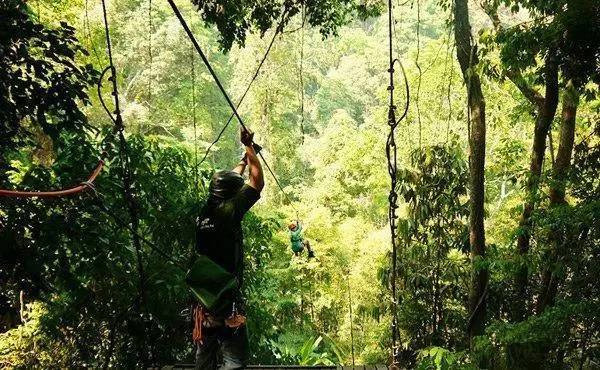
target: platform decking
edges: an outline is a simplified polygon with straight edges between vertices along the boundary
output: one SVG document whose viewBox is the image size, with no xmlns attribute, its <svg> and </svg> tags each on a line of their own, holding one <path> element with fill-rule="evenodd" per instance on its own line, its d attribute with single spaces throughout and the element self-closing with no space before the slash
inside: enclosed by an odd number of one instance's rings
<svg viewBox="0 0 600 370">
<path fill-rule="evenodd" d="M 313 366 L 291 365 L 250 365 L 245 368 L 249 370 L 265 369 L 269 369 L 273 370 L 277 369 L 310 370 L 380 370 L 388 370 L 388 367 L 385 365 L 372 365 L 340 366 Z M 180 370 L 193 369 L 195 365 L 191 364 L 177 364 L 173 366 L 165 366 L 160 369 L 164 370 Z"/>
</svg>

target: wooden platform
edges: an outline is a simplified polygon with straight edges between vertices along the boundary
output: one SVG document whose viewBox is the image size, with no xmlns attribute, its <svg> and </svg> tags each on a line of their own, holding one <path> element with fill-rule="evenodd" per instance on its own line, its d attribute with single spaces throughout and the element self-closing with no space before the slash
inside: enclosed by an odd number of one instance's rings
<svg viewBox="0 0 600 370">
<path fill-rule="evenodd" d="M 312 366 L 290 365 L 250 365 L 245 368 L 249 370 L 266 369 L 283 369 L 306 370 L 328 370 L 332 369 L 339 370 L 386 370 L 389 368 L 385 365 L 368 365 L 346 366 Z M 177 364 L 173 366 L 167 366 L 161 368 L 164 370 L 180 370 L 193 369 L 195 365 L 191 364 Z"/>
</svg>

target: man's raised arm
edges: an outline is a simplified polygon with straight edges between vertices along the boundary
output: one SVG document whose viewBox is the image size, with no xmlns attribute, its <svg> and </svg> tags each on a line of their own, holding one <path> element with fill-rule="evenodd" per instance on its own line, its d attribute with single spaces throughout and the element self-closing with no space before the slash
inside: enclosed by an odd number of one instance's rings
<svg viewBox="0 0 600 370">
<path fill-rule="evenodd" d="M 254 134 L 242 129 L 241 134 L 241 142 L 245 145 L 246 155 L 246 163 L 248 167 L 249 175 L 249 185 L 253 188 L 260 192 L 261 192 L 264 187 L 264 177 L 263 173 L 262 166 L 253 146 L 253 136 Z"/>
</svg>

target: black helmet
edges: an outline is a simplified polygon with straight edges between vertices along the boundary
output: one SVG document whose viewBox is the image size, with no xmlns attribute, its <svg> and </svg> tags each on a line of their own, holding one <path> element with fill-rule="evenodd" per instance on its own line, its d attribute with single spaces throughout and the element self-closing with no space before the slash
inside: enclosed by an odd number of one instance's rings
<svg viewBox="0 0 600 370">
<path fill-rule="evenodd" d="M 223 170 L 214 173 L 211 180 L 209 187 L 209 195 L 219 200 L 223 200 L 231 198 L 234 195 L 240 190 L 244 183 L 244 180 L 242 176 L 236 172 L 227 170 Z"/>
</svg>

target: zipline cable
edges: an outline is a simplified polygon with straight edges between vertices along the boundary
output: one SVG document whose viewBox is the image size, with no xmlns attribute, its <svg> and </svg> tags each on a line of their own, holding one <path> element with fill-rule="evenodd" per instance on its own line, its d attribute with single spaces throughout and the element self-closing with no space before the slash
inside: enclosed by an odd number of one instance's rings
<svg viewBox="0 0 600 370">
<path fill-rule="evenodd" d="M 392 357 L 392 367 L 398 367 L 400 360 L 400 350 L 398 320 L 398 296 L 396 283 L 397 277 L 397 218 L 396 211 L 398 207 L 397 203 L 398 195 L 396 190 L 397 184 L 397 145 L 395 141 L 395 131 L 399 123 L 407 116 L 410 98 L 408 81 L 402 64 L 399 59 L 394 59 L 393 46 L 393 9 L 392 0 L 388 0 L 388 31 L 389 53 L 389 87 L 388 85 L 389 97 L 388 124 L 390 130 L 388 136 L 386 144 L 386 154 L 388 167 L 388 171 L 391 181 L 388 199 L 389 204 L 388 215 L 391 235 L 392 255 L 391 287 L 392 303 L 391 301 L 392 319 L 391 327 L 392 335 L 391 351 Z M 396 120 L 396 108 L 394 100 L 394 68 L 395 62 L 399 64 L 403 75 L 406 89 L 406 104 L 402 116 Z"/>
<path fill-rule="evenodd" d="M 244 92 L 241 96 L 237 103 L 237 108 L 239 108 L 243 102 L 252 85 L 259 75 L 263 65 L 265 62 L 273 46 L 277 36 L 281 33 L 285 19 L 286 11 L 282 12 L 281 20 L 276 29 L 265 52 L 256 69 L 254 74 L 247 85 Z M 205 161 L 209 154 L 213 146 L 219 141 L 231 122 L 235 116 L 235 113 L 232 113 L 226 123 L 220 131 L 215 139 L 211 143 L 206 150 L 203 157 L 197 165 L 198 167 Z"/>
<path fill-rule="evenodd" d="M 238 112 L 236 107 L 233 103 L 207 58 L 179 10 L 173 0 L 167 0 L 180 23 L 205 65 L 227 102 L 233 112 L 233 114 L 237 119 L 240 125 L 244 130 L 249 131 L 243 120 Z M 281 184 L 270 166 L 263 156 L 262 151 L 257 154 L 260 157 L 279 188 L 294 210 L 298 215 L 298 212 L 289 196 Z"/>
<path fill-rule="evenodd" d="M 167 0 L 187 35 L 189 39 L 190 39 L 205 65 L 227 102 L 242 128 L 247 131 L 249 131 L 238 112 L 236 108 L 215 72 L 203 51 L 194 36 L 192 32 L 173 0 Z"/>
</svg>

